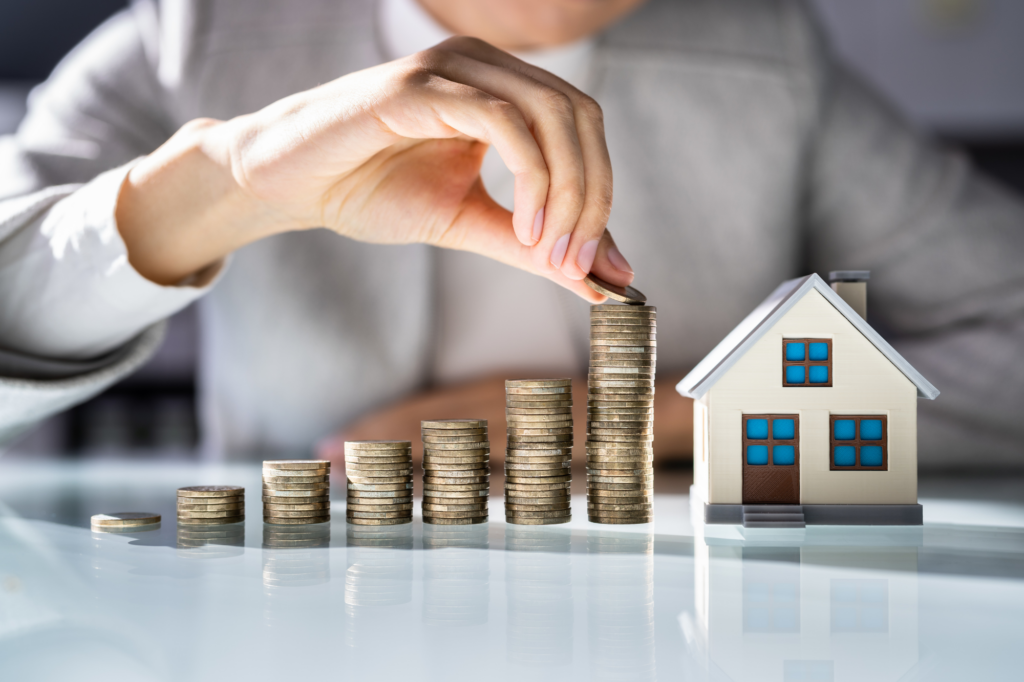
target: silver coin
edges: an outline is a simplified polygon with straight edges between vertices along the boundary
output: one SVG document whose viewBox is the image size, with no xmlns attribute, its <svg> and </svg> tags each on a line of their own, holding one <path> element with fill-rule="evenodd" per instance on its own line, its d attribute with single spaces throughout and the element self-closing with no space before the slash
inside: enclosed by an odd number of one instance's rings
<svg viewBox="0 0 1024 682">
<path fill-rule="evenodd" d="M 317 497 L 294 497 L 268 496 L 264 495 L 261 500 L 265 503 L 284 504 L 302 504 L 329 503 L 329 495 L 325 495 Z"/>
<path fill-rule="evenodd" d="M 558 483 L 571 481 L 571 475 L 564 470 L 559 470 L 561 473 L 551 475 L 544 477 L 538 476 L 536 477 L 524 475 L 526 472 L 519 471 L 506 474 L 505 479 L 505 484 L 528 484 L 536 482 L 539 483 Z"/>
<path fill-rule="evenodd" d="M 190 486 L 177 489 L 177 495 L 179 498 L 184 497 L 231 497 L 244 495 L 244 487 L 238 486 Z"/>
<path fill-rule="evenodd" d="M 487 428 L 487 420 L 471 419 L 454 419 L 452 420 L 425 420 L 421 421 L 421 428 L 438 429 L 453 429 L 476 428 Z"/>
<path fill-rule="evenodd" d="M 411 501 L 406 503 L 382 505 L 374 505 L 346 504 L 346 510 L 361 511 L 395 511 L 412 510 L 414 505 Z"/>
<path fill-rule="evenodd" d="M 330 469 L 330 462 L 326 460 L 269 460 L 263 462 L 263 468 L 278 469 Z"/>
<path fill-rule="evenodd" d="M 620 286 L 606 282 L 592 274 L 588 274 L 583 281 L 591 288 L 597 292 L 614 300 L 633 305 L 640 305 L 646 303 L 646 296 L 641 292 L 631 286 Z"/>
<path fill-rule="evenodd" d="M 411 441 L 395 440 L 367 440 L 363 441 L 346 441 L 344 444 L 346 451 L 353 450 L 403 450 L 411 448 L 412 444 Z"/>
</svg>

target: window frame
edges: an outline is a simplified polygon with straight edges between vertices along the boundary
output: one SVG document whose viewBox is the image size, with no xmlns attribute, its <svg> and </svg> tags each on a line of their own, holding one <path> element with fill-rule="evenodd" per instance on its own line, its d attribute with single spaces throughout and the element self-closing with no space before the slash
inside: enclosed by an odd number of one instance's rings
<svg viewBox="0 0 1024 682">
<path fill-rule="evenodd" d="M 833 346 L 832 339 L 820 338 L 782 338 L 782 387 L 832 387 L 834 378 L 833 365 Z M 828 361 L 810 361 L 810 343 L 826 343 L 828 348 Z M 804 361 L 791 361 L 786 359 L 787 343 L 803 343 L 805 347 Z M 804 383 L 800 384 L 788 383 L 786 379 L 786 371 L 789 366 L 803 366 L 805 372 Z M 810 383 L 810 370 L 811 366 L 826 366 L 828 370 L 828 383 Z"/>
<path fill-rule="evenodd" d="M 836 414 L 830 414 L 829 429 L 829 459 L 831 471 L 888 471 L 888 432 L 887 415 L 880 415 L 860 414 L 856 415 Z M 878 466 L 862 466 L 860 460 L 861 445 L 880 445 L 882 449 L 882 464 Z M 871 440 L 863 441 L 860 437 L 861 430 L 860 425 L 861 420 L 880 420 L 882 424 L 882 435 L 881 440 Z M 851 466 L 836 466 L 834 450 L 836 446 L 855 446 L 855 464 Z M 836 440 L 835 435 L 835 420 L 855 420 L 855 438 L 851 440 Z"/>
<path fill-rule="evenodd" d="M 742 461 L 744 467 L 752 467 L 758 470 L 768 471 L 777 467 L 788 471 L 800 468 L 800 414 L 742 414 Z M 768 438 L 763 440 L 751 439 L 747 438 L 747 422 L 751 419 L 768 419 Z M 786 440 L 773 438 L 773 423 L 774 419 L 794 419 L 794 438 Z M 773 445 L 792 445 L 794 449 L 794 463 L 787 465 L 775 465 L 773 459 Z M 766 445 L 768 449 L 768 461 L 765 465 L 749 464 L 747 460 L 747 445 Z"/>
</svg>

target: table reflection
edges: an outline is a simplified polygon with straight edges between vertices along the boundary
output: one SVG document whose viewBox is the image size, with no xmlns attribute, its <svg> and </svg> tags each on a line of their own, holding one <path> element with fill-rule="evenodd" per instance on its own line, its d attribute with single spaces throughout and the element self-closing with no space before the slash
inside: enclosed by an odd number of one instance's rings
<svg viewBox="0 0 1024 682">
<path fill-rule="evenodd" d="M 637 682 L 656 679 L 654 607 L 654 533 L 626 533 L 607 530 L 587 530 L 588 573 L 587 592 L 588 633 L 591 679 Z"/>
<path fill-rule="evenodd" d="M 179 557 L 199 559 L 209 559 L 239 556 L 244 555 L 245 533 L 245 523 L 218 525 L 192 525 L 178 524 L 176 530 L 176 541 L 177 553 Z"/>
<path fill-rule="evenodd" d="M 883 546 L 870 545 L 880 537 L 866 534 L 856 542 L 836 547 L 807 542 L 789 544 L 765 539 L 738 543 L 695 543 L 696 636 L 691 644 L 704 669 L 721 671 L 733 680 L 767 680 L 827 682 L 838 679 L 864 679 L 878 682 L 902 680 L 918 663 L 918 547 L 890 543 Z"/>
<path fill-rule="evenodd" d="M 387 660 L 393 656 L 398 642 L 406 636 L 411 626 L 411 612 L 413 569 L 413 524 L 389 526 L 360 526 L 348 524 L 346 533 L 347 543 L 347 567 L 345 577 L 346 645 L 368 660 Z"/>
<path fill-rule="evenodd" d="M 571 529 L 540 526 L 519 526 L 507 525 L 505 531 L 505 564 L 507 607 L 507 661 L 513 669 L 510 678 L 528 677 L 533 680 L 564 680 L 568 674 L 566 667 L 572 664 L 574 608 L 572 588 Z"/>
</svg>

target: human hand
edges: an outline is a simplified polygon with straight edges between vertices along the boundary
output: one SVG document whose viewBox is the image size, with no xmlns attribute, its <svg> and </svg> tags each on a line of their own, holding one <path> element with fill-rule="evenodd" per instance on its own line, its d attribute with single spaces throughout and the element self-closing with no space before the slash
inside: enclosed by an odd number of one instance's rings
<svg viewBox="0 0 1024 682">
<path fill-rule="evenodd" d="M 457 37 L 416 55 L 348 75 L 320 87 L 285 98 L 257 112 L 225 122 L 201 121 L 192 125 L 132 171 L 119 204 L 118 219 L 133 265 L 142 272 L 151 260 L 155 281 L 179 279 L 248 242 L 279 232 L 325 226 L 355 240 L 396 244 L 417 242 L 475 252 L 549 278 L 596 303 L 605 299 L 580 281 L 590 271 L 613 284 L 630 284 L 633 274 L 605 228 L 612 201 L 612 177 L 600 108 L 593 100 L 560 79 L 477 40 Z M 156 215 L 144 221 L 145 203 L 139 190 L 153 189 L 158 172 L 182 166 L 168 159 L 168 150 L 176 160 L 188 155 L 208 162 L 206 173 L 193 173 L 191 182 L 203 182 L 203 192 L 183 192 L 198 223 L 216 216 L 219 224 L 207 227 L 199 244 L 179 239 L 177 246 L 154 238 Z M 515 210 L 511 214 L 489 198 L 478 176 L 483 154 L 492 143 L 515 176 Z M 230 196 L 230 210 L 201 210 L 195 203 Z M 157 192 L 176 188 L 165 172 Z M 173 207 L 176 202 L 166 197 L 152 206 Z M 189 220 L 166 221 L 180 232 Z M 177 265 L 167 267 L 180 254 Z"/>
</svg>

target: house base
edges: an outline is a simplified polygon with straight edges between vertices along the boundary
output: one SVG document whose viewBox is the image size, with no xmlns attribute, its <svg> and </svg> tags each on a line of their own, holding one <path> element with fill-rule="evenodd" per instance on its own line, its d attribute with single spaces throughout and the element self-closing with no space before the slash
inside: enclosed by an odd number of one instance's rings
<svg viewBox="0 0 1024 682">
<path fill-rule="evenodd" d="M 806 504 L 800 505 L 806 525 L 882 525 L 919 526 L 923 524 L 923 507 L 919 504 L 886 505 L 824 504 Z M 704 503 L 704 523 L 709 524 L 727 524 L 742 525 L 744 521 L 743 504 L 714 504 Z"/>
</svg>

